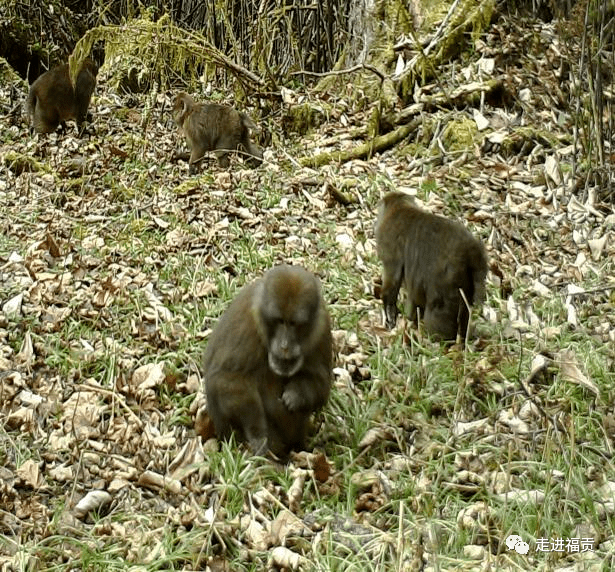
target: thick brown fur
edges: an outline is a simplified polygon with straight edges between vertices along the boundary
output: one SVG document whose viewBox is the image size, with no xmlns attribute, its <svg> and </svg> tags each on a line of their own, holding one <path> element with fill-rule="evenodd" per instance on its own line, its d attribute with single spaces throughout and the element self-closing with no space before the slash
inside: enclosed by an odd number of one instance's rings
<svg viewBox="0 0 615 572">
<path fill-rule="evenodd" d="M 183 132 L 190 150 L 189 169 L 191 174 L 196 173 L 196 165 L 203 157 L 206 152 L 215 151 L 220 165 L 225 168 L 229 166 L 228 151 L 243 150 L 250 155 L 250 164 L 255 165 L 262 163 L 263 153 L 259 146 L 250 141 L 250 129 L 256 129 L 255 125 L 247 115 L 228 106 L 212 103 L 208 104 L 195 102 L 193 98 L 184 92 L 179 92 L 174 100 L 173 113 L 174 120 Z"/>
<path fill-rule="evenodd" d="M 408 316 L 413 320 L 417 320 L 417 309 L 423 318 L 426 331 L 436 337 L 448 340 L 455 339 L 458 333 L 464 339 L 470 315 L 458 289 L 463 290 L 469 304 L 480 302 L 484 296 L 484 283 L 487 272 L 487 257 L 483 245 L 460 223 L 424 211 L 417 207 L 410 196 L 397 192 L 386 194 L 379 204 L 378 215 L 375 229 L 378 254 L 383 264 L 383 281 L 381 295 L 384 307 L 387 327 L 392 328 L 396 321 L 398 292 L 403 281 L 406 289 Z"/>
<path fill-rule="evenodd" d="M 59 65 L 41 75 L 30 87 L 28 99 L 28 112 L 35 130 L 40 133 L 50 133 L 56 130 L 59 124 L 71 119 L 76 122 L 80 137 L 83 133 L 90 100 L 96 84 L 97 66 L 89 57 L 82 64 L 78 73 L 74 88 L 71 82 L 68 64 Z"/>
<path fill-rule="evenodd" d="M 219 438 L 227 438 L 234 430 L 240 439 L 247 441 L 253 454 L 263 454 L 269 451 L 283 459 L 290 451 L 303 449 L 311 413 L 319 409 L 327 402 L 331 387 L 332 365 L 332 341 L 329 315 L 321 294 L 319 281 L 313 274 L 300 267 L 283 265 L 269 270 L 262 278 L 244 287 L 220 319 L 209 340 L 204 360 L 204 372 L 208 412 Z"/>
</svg>

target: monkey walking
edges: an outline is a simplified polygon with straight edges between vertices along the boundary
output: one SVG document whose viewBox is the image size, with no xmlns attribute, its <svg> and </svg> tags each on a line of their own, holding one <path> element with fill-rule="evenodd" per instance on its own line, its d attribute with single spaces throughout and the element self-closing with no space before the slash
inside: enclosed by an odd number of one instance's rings
<svg viewBox="0 0 615 572">
<path fill-rule="evenodd" d="M 407 297 L 407 313 L 412 320 L 417 321 L 417 309 L 423 319 L 426 331 L 438 338 L 448 340 L 455 339 L 458 334 L 465 339 L 469 316 L 468 309 L 459 291 L 463 290 L 469 305 L 479 302 L 484 298 L 484 283 L 488 269 L 486 252 L 482 244 L 460 223 L 424 211 L 418 208 L 411 197 L 398 191 L 386 195 L 380 202 L 375 230 L 378 255 L 383 265 L 383 281 L 381 295 L 385 313 L 385 321 L 388 328 L 394 327 L 397 316 L 397 300 L 400 287 L 404 281 Z"/>
<path fill-rule="evenodd" d="M 44 73 L 34 81 L 30 88 L 27 103 L 28 111 L 34 129 L 40 133 L 50 133 L 56 130 L 59 124 L 71 119 L 75 121 L 77 125 L 79 136 L 83 135 L 90 100 L 95 87 L 98 68 L 94 61 L 87 57 L 80 67 L 74 87 L 71 82 L 68 64 L 59 65 Z"/>
<path fill-rule="evenodd" d="M 220 319 L 210 337 L 204 359 L 204 372 L 208 412 L 219 438 L 226 438 L 234 431 L 248 443 L 253 454 L 263 454 L 269 451 L 283 458 L 291 451 L 303 448 L 310 415 L 327 402 L 331 386 L 332 366 L 332 340 L 329 315 L 321 294 L 319 281 L 313 274 L 298 266 L 281 265 L 270 270 L 261 278 L 243 288 Z"/>
<path fill-rule="evenodd" d="M 250 140 L 250 129 L 256 129 L 255 123 L 244 113 L 240 112 L 228 106 L 212 103 L 208 104 L 195 102 L 193 98 L 184 92 L 179 92 L 175 98 L 172 112 L 175 121 L 182 131 L 190 148 L 189 165 L 189 173 L 194 175 L 198 163 L 207 151 L 215 151 L 220 165 L 225 168 L 229 166 L 228 151 L 244 150 L 250 157 L 249 163 L 254 167 L 262 162 L 263 154 L 261 148 Z M 179 156 L 184 159 L 184 154 Z"/>
</svg>

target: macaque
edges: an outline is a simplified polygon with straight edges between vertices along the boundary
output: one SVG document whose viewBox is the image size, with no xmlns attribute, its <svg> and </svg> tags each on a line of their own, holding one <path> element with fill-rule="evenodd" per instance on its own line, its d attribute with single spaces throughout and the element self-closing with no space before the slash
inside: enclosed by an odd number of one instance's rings
<svg viewBox="0 0 615 572">
<path fill-rule="evenodd" d="M 189 159 L 189 173 L 194 175 L 198 163 L 203 159 L 205 153 L 214 150 L 221 167 L 225 168 L 229 166 L 228 152 L 242 149 L 250 156 L 250 165 L 255 166 L 262 162 L 263 154 L 261 148 L 250 140 L 250 134 L 249 129 L 256 129 L 255 125 L 247 115 L 228 106 L 212 103 L 196 103 L 193 98 L 184 92 L 179 92 L 175 98 L 172 112 L 175 121 L 182 131 L 191 151 Z"/>
<path fill-rule="evenodd" d="M 227 438 L 234 430 L 240 439 L 247 442 L 253 454 L 260 455 L 268 451 L 283 459 L 291 451 L 303 448 L 311 413 L 319 409 L 327 402 L 331 386 L 332 368 L 332 340 L 329 315 L 322 297 L 319 280 L 311 273 L 299 266 L 280 265 L 266 272 L 263 277 L 243 287 L 219 321 L 210 337 L 204 359 L 204 372 L 208 412 L 219 438 Z"/>
<path fill-rule="evenodd" d="M 478 302 L 484 297 L 484 283 L 487 272 L 487 259 L 484 247 L 462 224 L 424 211 L 418 208 L 411 197 L 399 192 L 393 192 L 386 195 L 380 202 L 375 230 L 378 255 L 383 265 L 383 280 L 381 293 L 385 314 L 386 327 L 393 328 L 396 322 L 398 293 L 403 280 L 406 290 L 408 316 L 414 321 L 418 320 L 417 310 L 423 319 L 426 331 L 439 339 L 454 340 L 458 334 L 465 339 L 469 316 L 468 309 L 460 293 L 462 289 L 469 305 Z"/>
<path fill-rule="evenodd" d="M 50 133 L 56 130 L 59 124 L 71 119 L 76 122 L 79 134 L 83 135 L 87 112 L 91 97 L 95 87 L 98 68 L 92 59 L 86 58 L 79 69 L 74 87 L 71 82 L 68 64 L 59 65 L 41 75 L 30 87 L 27 106 L 35 130 L 40 133 Z"/>
</svg>

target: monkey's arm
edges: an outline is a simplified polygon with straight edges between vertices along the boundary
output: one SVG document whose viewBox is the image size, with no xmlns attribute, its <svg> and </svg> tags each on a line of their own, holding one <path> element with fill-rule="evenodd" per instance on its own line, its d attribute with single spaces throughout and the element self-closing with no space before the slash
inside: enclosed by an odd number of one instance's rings
<svg viewBox="0 0 615 572">
<path fill-rule="evenodd" d="M 255 455 L 263 454 L 267 449 L 267 425 L 265 412 L 261 398 L 251 377 L 241 372 L 221 371 L 209 372 L 207 379 L 208 399 L 208 410 L 219 438 L 227 438 L 231 433 L 233 429 L 239 429 Z"/>
</svg>

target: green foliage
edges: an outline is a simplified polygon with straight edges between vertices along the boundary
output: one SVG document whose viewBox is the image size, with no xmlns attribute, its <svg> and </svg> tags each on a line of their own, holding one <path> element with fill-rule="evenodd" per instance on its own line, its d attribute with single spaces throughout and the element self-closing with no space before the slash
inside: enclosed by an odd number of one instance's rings
<svg viewBox="0 0 615 572">
<path fill-rule="evenodd" d="M 121 25 L 111 26 L 99 26 L 89 30 L 78 42 L 69 60 L 71 71 L 74 78 L 81 63 L 96 43 L 103 42 L 105 49 L 105 66 L 114 72 L 115 78 L 111 83 L 118 86 L 122 77 L 120 72 L 138 63 L 140 72 L 145 69 L 154 93 L 162 89 L 167 89 L 175 83 L 188 84 L 203 74 L 207 78 L 214 78 L 218 66 L 223 68 L 255 86 L 263 86 L 265 82 L 257 76 L 234 63 L 229 57 L 217 49 L 200 33 L 183 29 L 173 24 L 168 16 L 163 16 L 154 22 L 145 15 L 132 19 Z"/>
<path fill-rule="evenodd" d="M 468 118 L 449 122 L 443 133 L 442 138 L 445 148 L 449 151 L 466 151 L 473 148 L 478 138 L 478 130 L 473 119 Z"/>
</svg>

